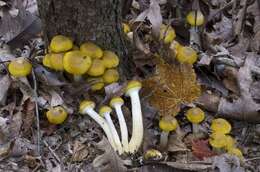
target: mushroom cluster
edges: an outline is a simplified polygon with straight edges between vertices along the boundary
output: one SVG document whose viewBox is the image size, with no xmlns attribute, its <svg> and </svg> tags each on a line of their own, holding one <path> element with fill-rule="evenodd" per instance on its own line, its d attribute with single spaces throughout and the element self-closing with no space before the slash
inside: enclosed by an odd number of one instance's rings
<svg viewBox="0 0 260 172">
<path fill-rule="evenodd" d="M 231 154 L 236 156 L 240 158 L 241 159 L 243 159 L 243 155 L 240 149 L 236 147 L 236 142 L 234 138 L 231 138 L 233 137 L 229 135 L 231 131 L 232 128 L 229 122 L 226 120 L 222 118 L 219 118 L 212 120 L 211 127 L 212 134 L 210 136 L 209 142 L 213 149 L 214 150 L 218 153 L 221 153 L 227 151 L 228 154 Z"/>
<path fill-rule="evenodd" d="M 87 100 L 82 101 L 80 105 L 80 113 L 88 115 L 100 125 L 105 133 L 108 140 L 116 152 L 117 150 L 119 154 L 126 153 L 134 153 L 138 150 L 142 143 L 143 139 L 143 122 L 142 115 L 141 104 L 139 96 L 139 91 L 143 85 L 139 81 L 133 80 L 128 82 L 125 93 L 126 96 L 130 97 L 131 104 L 132 118 L 132 135 L 129 142 L 128 139 L 128 131 L 125 119 L 123 114 L 122 107 L 125 101 L 120 97 L 115 97 L 110 100 L 110 106 L 102 106 L 99 111 L 99 114 L 95 109 L 95 104 L 93 101 Z M 119 137 L 118 133 L 110 115 L 112 108 L 115 110 L 116 115 L 119 122 L 121 137 Z"/>
<path fill-rule="evenodd" d="M 101 90 L 106 84 L 110 84 L 119 81 L 119 74 L 117 68 L 119 64 L 119 58 L 114 52 L 107 50 L 103 51 L 100 47 L 95 44 L 91 42 L 86 42 L 79 46 L 73 45 L 73 41 L 69 38 L 62 35 L 58 35 L 53 37 L 50 43 L 48 53 L 44 57 L 42 62 L 44 66 L 54 70 L 63 72 L 64 71 L 69 74 L 72 75 L 75 81 L 80 81 L 86 78 L 86 82 L 91 85 L 91 90 L 94 91 Z"/>
</svg>

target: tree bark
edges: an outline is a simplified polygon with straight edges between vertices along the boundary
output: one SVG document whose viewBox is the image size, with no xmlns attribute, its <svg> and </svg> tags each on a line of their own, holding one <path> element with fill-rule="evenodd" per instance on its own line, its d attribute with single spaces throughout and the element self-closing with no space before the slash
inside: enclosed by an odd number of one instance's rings
<svg viewBox="0 0 260 172">
<path fill-rule="evenodd" d="M 47 45 L 52 37 L 58 34 L 60 34 L 71 37 L 78 46 L 85 41 L 92 41 L 101 47 L 105 50 L 111 50 L 117 53 L 120 58 L 120 72 L 128 78 L 131 77 L 132 70 L 133 64 L 128 52 L 128 51 L 122 30 L 122 19 L 121 15 L 122 7 L 124 1 L 120 0 L 38 0 L 38 6 L 40 17 L 42 21 L 43 31 L 45 40 Z"/>
</svg>

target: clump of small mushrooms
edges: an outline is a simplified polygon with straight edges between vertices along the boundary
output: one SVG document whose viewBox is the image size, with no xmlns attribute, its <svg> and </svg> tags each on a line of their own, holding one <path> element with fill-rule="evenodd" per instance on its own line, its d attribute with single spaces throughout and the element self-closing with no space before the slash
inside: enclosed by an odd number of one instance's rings
<svg viewBox="0 0 260 172">
<path fill-rule="evenodd" d="M 80 113 L 90 116 L 94 120 L 100 125 L 105 133 L 108 140 L 116 152 L 117 150 L 119 154 L 126 153 L 133 153 L 137 152 L 141 145 L 143 140 L 143 134 L 144 132 L 142 115 L 141 104 L 139 96 L 139 91 L 142 86 L 141 82 L 134 80 L 127 83 L 125 95 L 129 97 L 131 102 L 132 120 L 133 127 L 132 128 L 132 135 L 129 142 L 128 137 L 128 131 L 125 119 L 123 114 L 122 107 L 125 101 L 120 97 L 116 97 L 112 98 L 110 102 L 110 106 L 102 106 L 98 114 L 95 110 L 95 103 L 89 100 L 84 100 L 80 105 Z M 118 120 L 119 121 L 121 137 L 120 137 L 111 118 L 110 113 L 112 112 L 112 108 L 114 109 Z"/>
</svg>

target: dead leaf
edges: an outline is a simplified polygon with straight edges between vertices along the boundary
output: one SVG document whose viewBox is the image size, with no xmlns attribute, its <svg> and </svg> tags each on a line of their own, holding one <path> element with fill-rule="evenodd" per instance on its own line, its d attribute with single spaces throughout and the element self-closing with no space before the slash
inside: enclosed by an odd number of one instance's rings
<svg viewBox="0 0 260 172">
<path fill-rule="evenodd" d="M 192 143 L 192 151 L 193 155 L 197 157 L 198 159 L 202 160 L 206 157 L 209 157 L 217 155 L 212 151 L 211 150 L 208 143 L 208 140 L 193 140 Z"/>
<path fill-rule="evenodd" d="M 103 139 L 97 144 L 98 148 L 104 151 L 105 151 L 105 153 L 96 157 L 92 163 L 94 167 L 98 169 L 98 171 L 102 171 L 105 172 L 109 171 L 118 172 L 122 172 L 127 171 L 126 166 L 125 168 L 124 163 L 123 161 L 112 148 L 108 141 L 104 136 Z"/>
<path fill-rule="evenodd" d="M 24 134 L 28 134 L 29 131 L 31 131 L 31 128 L 35 120 L 35 102 L 31 100 L 33 99 L 31 98 L 27 99 L 23 104 L 23 111 L 22 109 L 23 117 L 23 123 L 21 128 L 23 133 Z"/>
<path fill-rule="evenodd" d="M 85 145 L 78 141 L 75 141 L 73 149 L 72 160 L 74 162 L 78 162 L 83 160 L 87 157 L 89 153 L 86 145 Z"/>
<path fill-rule="evenodd" d="M 149 20 L 152 25 L 152 31 L 153 35 L 157 38 L 159 38 L 160 28 L 160 27 L 162 23 L 162 18 L 159 4 L 158 3 L 156 0 L 151 0 L 149 8 L 144 11 L 140 14 L 139 15 L 135 20 L 135 22 L 143 22 L 147 19 Z"/>
<path fill-rule="evenodd" d="M 173 133 L 175 134 L 171 134 L 169 137 L 168 146 L 168 151 L 171 152 L 185 152 L 189 151 L 189 148 L 188 150 L 185 144 L 182 140 L 184 135 L 180 133 L 176 134 L 178 133 Z"/>
<path fill-rule="evenodd" d="M 4 75 L 6 76 L 1 77 L 0 82 L 0 89 L 1 87 L 0 92 L 0 105 L 4 105 L 6 100 L 7 94 L 7 92 L 11 84 L 11 80 L 9 76 L 8 75 Z"/>
<path fill-rule="evenodd" d="M 175 115 L 179 112 L 180 104 L 190 103 L 196 99 L 200 94 L 200 87 L 196 81 L 196 75 L 191 65 L 179 64 L 181 65 L 173 64 L 172 66 L 163 62 L 162 58 L 158 58 L 157 62 L 156 71 L 156 75 L 143 81 L 144 89 L 149 100 L 151 104 L 157 108 L 162 116 L 169 115 Z"/>
<path fill-rule="evenodd" d="M 54 90 L 50 90 L 49 92 L 51 95 L 51 102 L 50 103 L 51 107 L 59 106 L 60 105 L 64 104 L 64 102 L 61 96 Z"/>
<path fill-rule="evenodd" d="M 229 155 L 230 154 L 221 154 L 223 155 L 213 157 L 213 168 L 217 168 L 219 171 L 220 172 L 245 172 L 245 170 L 244 168 L 240 166 L 240 161 L 238 157 Z"/>
</svg>

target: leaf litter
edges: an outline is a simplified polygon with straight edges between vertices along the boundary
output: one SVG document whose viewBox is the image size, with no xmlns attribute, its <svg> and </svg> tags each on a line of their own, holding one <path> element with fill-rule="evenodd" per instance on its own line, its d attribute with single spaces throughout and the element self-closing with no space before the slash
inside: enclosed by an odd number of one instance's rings
<svg viewBox="0 0 260 172">
<path fill-rule="evenodd" d="M 0 42 L 0 67 L 1 71 L 0 80 L 0 154 L 1 158 L 0 169 L 27 171 L 36 171 L 43 168 L 49 171 L 94 171 L 98 170 L 109 171 L 125 171 L 130 169 L 138 171 L 160 171 L 213 171 L 213 167 L 220 172 L 253 170 L 258 169 L 260 154 L 257 153 L 260 148 L 257 135 L 256 125 L 248 122 L 259 123 L 259 76 L 260 72 L 259 53 L 259 1 L 199 1 L 199 6 L 203 13 L 208 19 L 205 24 L 195 32 L 189 32 L 189 26 L 184 22 L 186 13 L 193 7 L 193 1 L 181 2 L 159 1 L 153 0 L 149 2 L 143 1 L 133 1 L 136 3 L 130 9 L 134 31 L 134 43 L 137 48 L 134 55 L 138 78 L 143 80 L 144 89 L 142 90 L 145 130 L 146 134 L 142 149 L 135 157 L 127 156 L 122 158 L 115 153 L 105 138 L 98 144 L 103 135 L 101 129 L 87 118 L 77 114 L 78 97 L 93 97 L 99 104 L 108 103 L 109 98 L 115 95 L 122 96 L 125 83 L 118 83 L 107 86 L 105 95 L 92 95 L 87 92 L 89 85 L 85 85 L 79 91 L 70 90 L 75 86 L 68 82 L 64 76 L 57 72 L 49 71 L 40 64 L 38 59 L 42 59 L 44 48 L 39 48 L 43 43 L 40 38 L 33 39 L 35 44 L 24 45 L 28 40 L 24 41 L 20 36 L 30 33 L 32 28 L 36 32 L 41 31 L 34 28 L 37 23 L 33 14 L 25 18 L 25 7 L 11 7 L 8 13 L 2 14 L 1 7 L 6 5 L 7 1 L 0 1 L 0 16 L 5 19 L 1 24 L 8 23 L 9 19 L 13 18 L 18 27 L 11 26 L 15 34 L 11 34 L 7 26 L 1 28 L 6 35 L 0 35 L 13 47 L 24 47 L 17 52 L 11 51 L 7 45 Z M 185 141 L 192 130 L 184 114 L 187 108 L 198 105 L 206 111 L 207 118 L 201 123 L 206 135 L 210 134 L 209 126 L 212 119 L 221 116 L 228 119 L 236 127 L 231 134 L 237 137 L 239 147 L 243 150 L 246 161 L 242 164 L 237 157 L 224 154 L 215 156 L 214 152 L 205 140 L 191 140 L 191 144 Z M 158 36 L 162 23 L 176 27 L 177 40 L 186 45 L 193 41 L 195 36 L 202 40 L 199 49 L 199 62 L 192 66 L 175 63 L 175 55 L 168 53 L 169 47 L 163 46 L 155 41 Z M 141 154 L 150 148 L 157 148 L 161 131 L 158 125 L 160 117 L 169 114 L 176 116 L 185 135 L 180 137 L 172 133 L 169 138 L 169 147 L 163 154 L 163 159 L 156 162 L 147 162 L 143 160 Z M 35 99 L 33 79 L 28 77 L 28 82 L 22 82 L 11 77 L 5 73 L 7 62 L 18 56 L 19 52 L 34 61 L 38 95 Z M 53 126 L 48 123 L 44 114 L 46 108 L 58 105 L 66 106 L 72 114 L 63 126 Z M 37 153 L 37 138 L 35 116 L 36 108 L 35 103 L 36 99 L 39 105 L 40 121 L 40 136 L 42 140 L 41 151 L 45 156 L 39 157 Z M 36 6 L 35 2 L 29 0 L 28 10 L 34 13 Z M 123 109 L 129 116 L 129 105 Z M 127 125 L 131 127 L 131 121 Z"/>
</svg>

